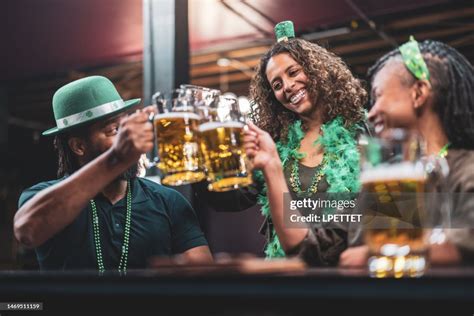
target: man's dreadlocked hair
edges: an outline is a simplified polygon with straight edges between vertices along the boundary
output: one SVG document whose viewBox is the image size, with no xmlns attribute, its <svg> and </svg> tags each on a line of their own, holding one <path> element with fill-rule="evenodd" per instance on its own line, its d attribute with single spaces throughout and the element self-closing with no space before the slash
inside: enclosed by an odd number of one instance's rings
<svg viewBox="0 0 474 316">
<path fill-rule="evenodd" d="M 434 97 L 434 109 L 439 117 L 452 148 L 474 149 L 474 69 L 467 59 L 455 49 L 443 43 L 437 41 L 427 40 L 418 45 L 430 72 L 430 80 Z M 368 76 L 373 79 L 378 72 L 383 68 L 390 59 L 397 57 L 402 58 L 399 49 L 394 49 L 379 59 L 368 71 Z"/>
<path fill-rule="evenodd" d="M 58 178 L 71 174 L 80 168 L 79 164 L 75 155 L 72 151 L 69 146 L 68 141 L 70 137 L 87 137 L 87 129 L 82 128 L 79 130 L 74 130 L 70 132 L 56 135 L 53 142 L 55 150 L 57 151 L 58 157 L 58 167 L 57 174 Z"/>
</svg>

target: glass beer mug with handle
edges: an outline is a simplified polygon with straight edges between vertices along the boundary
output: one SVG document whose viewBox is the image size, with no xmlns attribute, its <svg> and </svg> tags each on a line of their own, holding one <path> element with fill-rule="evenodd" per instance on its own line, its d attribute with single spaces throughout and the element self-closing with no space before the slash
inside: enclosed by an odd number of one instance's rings
<svg viewBox="0 0 474 316">
<path fill-rule="evenodd" d="M 152 118 L 154 126 L 158 155 L 158 159 L 155 158 L 156 165 L 163 174 L 161 181 L 164 185 L 174 186 L 192 183 L 201 181 L 205 179 L 205 172 L 203 168 L 202 156 L 199 147 L 199 141 L 198 128 L 201 117 L 197 114 L 197 110 L 190 100 L 186 98 L 182 89 L 178 89 L 166 94 L 158 92 L 153 95 L 153 101 L 157 108 L 157 113 Z"/>
<path fill-rule="evenodd" d="M 208 189 L 212 191 L 222 192 L 247 186 L 252 183 L 251 169 L 243 147 L 243 139 L 242 132 L 245 127 L 245 120 L 244 116 L 241 112 L 236 98 L 220 96 L 217 101 L 211 104 L 207 109 L 207 113 L 199 127 L 202 152 L 204 156 L 207 171 Z"/>
<path fill-rule="evenodd" d="M 212 89 L 200 86 L 188 84 L 183 84 L 179 86 L 183 95 L 185 95 L 192 104 L 199 109 L 199 108 L 204 107 L 208 107 L 217 100 L 217 99 L 221 94 L 221 90 Z"/>
<path fill-rule="evenodd" d="M 445 219 L 444 215 L 439 216 L 443 211 L 438 203 L 433 203 L 436 197 L 431 179 L 444 177 L 448 174 L 443 168 L 443 163 L 433 164 L 434 160 L 425 156 L 424 143 L 416 133 L 401 129 L 389 129 L 380 138 L 373 138 L 362 136 L 359 140 L 359 145 L 361 156 L 361 175 L 362 191 L 365 197 L 362 202 L 363 218 L 363 234 L 365 242 L 369 248 L 370 257 L 368 263 L 369 273 L 375 277 L 417 277 L 423 275 L 428 265 L 428 251 L 430 236 L 433 227 Z M 437 173 L 439 177 L 432 177 Z"/>
<path fill-rule="evenodd" d="M 209 111 L 219 99 L 221 92 L 220 90 L 212 89 L 200 86 L 193 85 L 189 84 L 181 84 L 180 87 L 182 95 L 186 100 L 194 105 L 197 114 L 201 116 L 204 119 L 209 116 Z"/>
</svg>

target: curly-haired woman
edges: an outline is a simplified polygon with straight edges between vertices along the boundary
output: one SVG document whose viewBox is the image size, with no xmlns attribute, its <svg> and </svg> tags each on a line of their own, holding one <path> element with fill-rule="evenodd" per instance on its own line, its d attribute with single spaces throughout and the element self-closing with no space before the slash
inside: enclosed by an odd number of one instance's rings
<svg viewBox="0 0 474 316">
<path fill-rule="evenodd" d="M 360 81 L 355 78 L 341 59 L 325 49 L 315 44 L 293 36 L 292 22 L 287 21 L 276 25 L 277 38 L 285 38 L 273 45 L 261 60 L 251 84 L 250 95 L 254 103 L 251 115 L 254 124 L 250 123 L 244 138 L 247 155 L 251 158 L 254 168 L 261 171 L 256 177 L 262 185 L 259 191 L 258 203 L 262 205 L 262 213 L 267 218 L 265 229 L 268 241 L 266 251 L 267 257 L 281 257 L 287 255 L 301 255 L 310 265 L 337 265 L 339 255 L 347 246 L 347 231 L 343 228 L 317 228 L 313 225 L 300 228 L 287 227 L 284 223 L 284 194 L 289 192 L 292 198 L 313 197 L 320 192 L 357 192 L 359 188 L 358 177 L 358 153 L 356 148 L 355 135 L 363 128 L 364 112 L 363 107 L 366 101 L 367 95 Z M 283 35 L 279 36 L 279 28 L 283 28 Z"/>
</svg>

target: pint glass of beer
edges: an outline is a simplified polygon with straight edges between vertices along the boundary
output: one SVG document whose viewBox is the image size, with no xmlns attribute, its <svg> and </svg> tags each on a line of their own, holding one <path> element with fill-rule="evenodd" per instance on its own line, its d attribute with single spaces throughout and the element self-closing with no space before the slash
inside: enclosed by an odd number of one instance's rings
<svg viewBox="0 0 474 316">
<path fill-rule="evenodd" d="M 205 179 L 205 174 L 199 141 L 198 129 L 201 118 L 192 102 L 186 98 L 182 89 L 177 89 L 167 94 L 157 93 L 153 96 L 153 100 L 157 107 L 157 113 L 153 119 L 159 158 L 157 164 L 157 166 L 163 174 L 161 181 L 163 184 L 174 186 L 198 182 Z"/>
<path fill-rule="evenodd" d="M 425 165 L 422 159 L 423 149 L 423 143 L 417 135 L 402 129 L 392 129 L 380 138 L 374 138 L 362 137 L 359 141 L 361 156 L 361 180 L 365 197 L 362 207 L 364 215 L 363 219 L 364 239 L 369 248 L 370 254 L 368 265 L 370 274 L 375 277 L 386 277 L 419 276 L 423 274 L 427 265 L 428 234 L 429 232 L 428 217 L 425 200 L 425 195 L 427 191 L 427 177 Z"/>
<path fill-rule="evenodd" d="M 220 96 L 217 102 L 210 106 L 206 117 L 204 121 L 199 127 L 202 152 L 204 156 L 207 172 L 208 190 L 221 192 L 247 186 L 252 183 L 251 169 L 243 147 L 242 132 L 245 126 L 245 120 L 240 110 L 239 105 L 236 99 L 231 97 Z"/>
</svg>

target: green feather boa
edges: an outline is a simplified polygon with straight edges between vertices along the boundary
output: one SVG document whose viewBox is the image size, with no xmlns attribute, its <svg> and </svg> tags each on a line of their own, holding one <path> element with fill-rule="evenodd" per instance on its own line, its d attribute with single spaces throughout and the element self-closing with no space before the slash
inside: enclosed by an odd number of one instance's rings
<svg viewBox="0 0 474 316">
<path fill-rule="evenodd" d="M 348 128 L 344 127 L 344 122 L 342 117 L 338 117 L 320 127 L 323 133 L 314 143 L 322 146 L 329 159 L 324 167 L 323 172 L 329 185 L 328 192 L 332 193 L 347 192 L 358 192 L 360 188 L 359 175 L 359 155 L 355 138 L 357 131 L 361 129 L 359 125 L 355 124 Z M 306 136 L 301 127 L 302 123 L 298 120 L 290 126 L 286 142 L 278 141 L 276 145 L 283 167 L 286 168 L 289 161 L 293 159 L 301 159 L 306 155 L 298 152 L 301 140 Z M 272 229 L 265 253 L 268 258 L 284 257 L 285 255 L 274 229 Z M 265 183 L 263 189 L 258 198 L 258 202 L 262 207 L 262 213 L 266 218 L 271 218 L 269 202 L 267 196 L 267 187 Z M 255 174 L 256 180 L 264 183 L 263 173 L 260 171 Z"/>
</svg>

